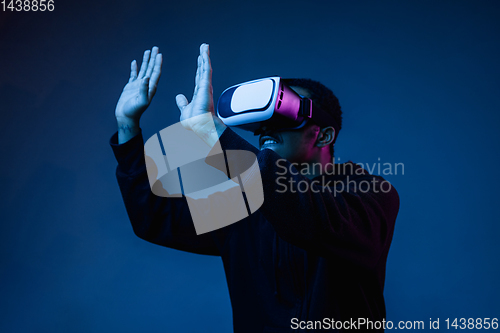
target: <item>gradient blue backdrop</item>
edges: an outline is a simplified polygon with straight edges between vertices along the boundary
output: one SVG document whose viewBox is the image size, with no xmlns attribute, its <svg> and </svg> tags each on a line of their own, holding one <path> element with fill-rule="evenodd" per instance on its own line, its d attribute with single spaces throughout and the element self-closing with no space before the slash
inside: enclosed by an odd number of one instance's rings
<svg viewBox="0 0 500 333">
<path fill-rule="evenodd" d="M 140 60 L 144 50 L 158 44 L 164 56 L 163 73 L 155 100 L 141 121 L 145 138 L 179 120 L 174 98 L 177 93 L 192 94 L 199 43 L 208 42 L 211 46 L 215 96 L 231 84 L 275 74 L 285 77 L 309 77 L 323 82 L 339 96 L 344 113 L 344 124 L 335 151 L 341 161 L 405 163 L 405 174 L 389 177 L 401 195 L 401 207 L 387 268 L 385 296 L 389 321 L 442 319 L 460 317 L 500 317 L 500 288 L 498 195 L 499 173 L 500 4 L 496 1 L 192 1 L 91 1 L 66 2 L 55 0 L 55 12 L 0 13 L 0 146 L 1 162 L 0 289 L 0 332 L 231 332 L 231 310 L 222 264 L 218 258 L 189 254 L 153 245 L 137 238 L 132 232 L 114 175 L 116 164 L 107 140 L 115 132 L 114 107 L 128 76 L 130 60 Z"/>
</svg>

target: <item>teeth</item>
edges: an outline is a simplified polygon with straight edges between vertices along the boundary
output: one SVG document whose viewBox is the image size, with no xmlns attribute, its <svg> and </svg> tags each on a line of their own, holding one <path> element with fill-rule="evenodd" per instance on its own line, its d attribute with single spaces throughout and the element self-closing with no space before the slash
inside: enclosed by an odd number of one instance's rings
<svg viewBox="0 0 500 333">
<path fill-rule="evenodd" d="M 274 144 L 278 143 L 274 140 L 268 139 L 264 141 L 263 145 L 270 144 Z"/>
</svg>

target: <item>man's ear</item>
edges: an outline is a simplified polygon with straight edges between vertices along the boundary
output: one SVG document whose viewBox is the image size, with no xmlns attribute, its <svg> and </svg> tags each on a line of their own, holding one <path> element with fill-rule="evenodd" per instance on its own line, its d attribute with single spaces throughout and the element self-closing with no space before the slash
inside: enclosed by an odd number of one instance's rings
<svg viewBox="0 0 500 333">
<path fill-rule="evenodd" d="M 316 141 L 316 146 L 321 147 L 327 146 L 331 144 L 334 140 L 335 136 L 335 130 L 332 126 L 328 127 L 322 128 L 318 134 Z"/>
</svg>

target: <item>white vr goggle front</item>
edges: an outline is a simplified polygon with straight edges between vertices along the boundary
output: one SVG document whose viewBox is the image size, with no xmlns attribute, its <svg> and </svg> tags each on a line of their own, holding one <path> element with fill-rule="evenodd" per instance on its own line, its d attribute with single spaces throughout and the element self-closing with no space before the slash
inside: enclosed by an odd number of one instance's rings
<svg viewBox="0 0 500 333">
<path fill-rule="evenodd" d="M 217 108 L 217 116 L 228 126 L 236 126 L 243 129 L 255 132 L 265 123 L 280 129 L 294 129 L 302 127 L 308 119 L 311 119 L 320 126 L 331 126 L 335 127 L 335 122 L 332 116 L 313 104 L 312 100 L 299 95 L 289 87 L 283 83 L 280 77 L 269 77 L 246 82 L 232 86 L 223 91 L 218 101 Z"/>
</svg>

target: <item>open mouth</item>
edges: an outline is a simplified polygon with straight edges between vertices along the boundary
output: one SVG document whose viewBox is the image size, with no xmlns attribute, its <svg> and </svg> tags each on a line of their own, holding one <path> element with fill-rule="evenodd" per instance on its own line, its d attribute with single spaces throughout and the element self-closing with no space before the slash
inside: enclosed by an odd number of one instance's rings
<svg viewBox="0 0 500 333">
<path fill-rule="evenodd" d="M 274 145 L 281 143 L 281 138 L 278 134 L 272 133 L 271 134 L 267 133 L 266 135 L 262 135 L 259 139 L 259 143 L 261 148 Z"/>
</svg>

